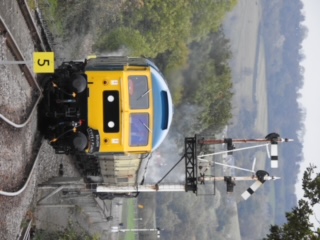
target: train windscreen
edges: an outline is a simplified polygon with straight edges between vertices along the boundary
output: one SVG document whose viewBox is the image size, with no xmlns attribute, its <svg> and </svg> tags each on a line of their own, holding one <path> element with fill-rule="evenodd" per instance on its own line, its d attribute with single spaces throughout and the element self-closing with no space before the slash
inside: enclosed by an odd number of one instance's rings
<svg viewBox="0 0 320 240">
<path fill-rule="evenodd" d="M 149 114 L 145 113 L 140 113 L 142 114 L 131 114 L 130 117 L 130 146 L 144 146 L 148 145 L 150 128 L 149 125 Z"/>
<path fill-rule="evenodd" d="M 129 76 L 129 86 L 130 108 L 133 109 L 148 109 L 149 107 L 149 93 L 151 89 L 149 89 L 148 84 L 148 80 L 146 76 Z"/>
</svg>

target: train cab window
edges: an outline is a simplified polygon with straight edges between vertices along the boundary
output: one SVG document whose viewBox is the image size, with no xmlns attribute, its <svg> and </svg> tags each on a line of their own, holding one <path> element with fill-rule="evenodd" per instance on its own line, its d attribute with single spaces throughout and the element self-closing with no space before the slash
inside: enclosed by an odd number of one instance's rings
<svg viewBox="0 0 320 240">
<path fill-rule="evenodd" d="M 148 85 L 148 78 L 145 76 L 129 76 L 128 80 L 129 84 L 128 86 L 129 88 L 130 108 L 133 109 L 148 109 L 149 107 L 149 93 L 151 89 Z"/>
<path fill-rule="evenodd" d="M 140 113 L 142 114 L 131 114 L 130 117 L 130 146 L 144 146 L 148 145 L 150 128 L 149 125 L 149 114 L 145 113 Z"/>
</svg>

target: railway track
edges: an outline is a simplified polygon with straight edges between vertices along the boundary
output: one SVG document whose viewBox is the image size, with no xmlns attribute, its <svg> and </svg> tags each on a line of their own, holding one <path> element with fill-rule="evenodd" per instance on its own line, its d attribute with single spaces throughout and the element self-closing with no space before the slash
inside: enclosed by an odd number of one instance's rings
<svg viewBox="0 0 320 240">
<path fill-rule="evenodd" d="M 0 16 L 0 34 L 4 37 L 6 45 L 12 54 L 16 62 L 18 62 L 21 70 L 26 80 L 30 86 L 32 90 L 32 102 L 31 107 L 28 108 L 32 110 L 28 112 L 27 116 L 24 117 L 25 121 L 21 123 L 17 123 L 12 120 L 4 114 L 0 113 L 0 118 L 8 124 L 14 128 L 24 128 L 30 121 L 35 112 L 39 103 L 42 98 L 42 90 L 37 81 L 33 73 L 28 66 L 29 61 L 25 59 L 23 54 L 13 36 L 10 30 L 2 16 Z M 35 47 L 35 51 L 42 52 L 46 51 L 51 50 L 50 46 L 46 40 L 44 41 L 40 33 L 39 33 L 37 25 L 33 19 L 32 15 L 27 5 L 25 0 L 17 0 L 17 2 L 30 33 L 33 43 Z M 43 140 L 40 136 L 40 140 L 33 143 L 32 157 L 28 162 L 32 165 L 28 173 L 27 172 L 28 176 L 24 178 L 24 182 L 20 185 L 18 190 L 10 191 L 6 191 L 0 190 L 0 195 L 11 197 L 16 196 L 20 194 L 25 190 L 28 185 L 37 165 L 41 148 L 43 145 Z"/>
<path fill-rule="evenodd" d="M 31 238 L 30 232 L 32 227 L 32 222 L 34 221 L 30 220 L 29 221 L 29 222 L 26 228 L 22 229 L 21 230 L 17 238 L 17 240 L 30 240 Z"/>
<path fill-rule="evenodd" d="M 34 19 L 26 1 L 27 0 L 17 0 L 18 3 L 23 16 L 30 31 L 30 33 L 34 42 L 35 47 L 37 50 L 42 52 L 47 51 L 52 51 L 52 49 L 50 45 L 44 29 L 41 24 L 41 22 L 37 12 L 36 13 L 36 22 Z M 40 30 L 38 29 L 37 24 L 40 26 Z"/>
<path fill-rule="evenodd" d="M 40 147 L 35 154 L 35 159 L 32 166 L 28 176 L 24 184 L 18 190 L 14 191 L 6 191 L 0 190 L 0 195 L 11 197 L 17 196 L 23 192 L 26 188 L 28 185 L 37 165 L 39 160 L 38 161 L 39 157 L 40 151 L 43 145 L 43 140 L 41 140 L 41 144 Z"/>
<path fill-rule="evenodd" d="M 25 126 L 30 120 L 36 108 L 42 97 L 42 91 L 30 69 L 29 68 L 26 63 L 27 63 L 21 51 L 9 29 L 6 24 L 3 18 L 0 15 L 0 34 L 2 34 L 5 38 L 5 40 L 6 44 L 12 53 L 16 61 L 20 63 L 19 66 L 26 79 L 31 87 L 37 89 L 37 91 L 36 95 L 38 95 L 30 113 L 29 113 L 27 117 L 25 117 L 26 121 L 22 123 L 16 123 L 11 120 L 7 117 L 1 113 L 0 114 L 0 118 L 2 119 L 10 125 L 16 128 L 21 128 Z"/>
<path fill-rule="evenodd" d="M 38 90 L 35 94 L 37 99 L 33 105 L 29 114 L 25 119 L 27 119 L 22 123 L 16 123 L 14 122 L 4 115 L 0 113 L 0 118 L 2 119 L 10 125 L 16 128 L 22 128 L 26 126 L 30 120 L 36 108 L 42 97 L 42 91 L 35 78 L 31 71 L 27 65 L 22 53 L 12 35 L 3 18 L 0 15 L 0 34 L 3 34 L 6 40 L 5 40 L 8 47 L 12 53 L 16 61 L 22 63 L 19 66 L 31 87 L 32 87 Z M 33 19 L 32 14 L 25 0 L 17 0 L 20 9 L 23 16 L 28 27 L 36 50 L 40 52 L 52 51 L 51 47 L 45 33 L 44 29 L 41 27 L 40 33 L 36 24 L 41 25 L 39 17 L 37 19 L 37 23 Z"/>
</svg>

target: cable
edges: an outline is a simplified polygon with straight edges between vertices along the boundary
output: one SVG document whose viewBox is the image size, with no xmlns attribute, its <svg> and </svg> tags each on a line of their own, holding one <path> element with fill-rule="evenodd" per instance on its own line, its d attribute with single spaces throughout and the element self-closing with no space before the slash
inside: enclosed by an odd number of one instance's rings
<svg viewBox="0 0 320 240">
<path fill-rule="evenodd" d="M 164 177 L 159 180 L 156 184 L 156 185 L 160 184 L 163 179 L 178 165 L 182 160 L 183 158 L 184 160 L 185 155 L 185 153 L 178 162 L 167 172 L 168 173 L 164 175 Z"/>
</svg>

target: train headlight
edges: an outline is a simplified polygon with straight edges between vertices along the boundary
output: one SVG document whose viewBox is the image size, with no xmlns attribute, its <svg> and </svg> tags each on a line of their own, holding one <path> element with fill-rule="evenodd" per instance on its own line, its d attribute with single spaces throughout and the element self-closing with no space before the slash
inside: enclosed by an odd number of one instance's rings
<svg viewBox="0 0 320 240">
<path fill-rule="evenodd" d="M 109 102 L 113 102 L 114 100 L 114 96 L 110 95 L 107 97 L 107 98 Z"/>
<path fill-rule="evenodd" d="M 116 125 L 115 124 L 113 121 L 109 121 L 108 123 L 108 127 L 111 128 L 112 128 Z"/>
</svg>

